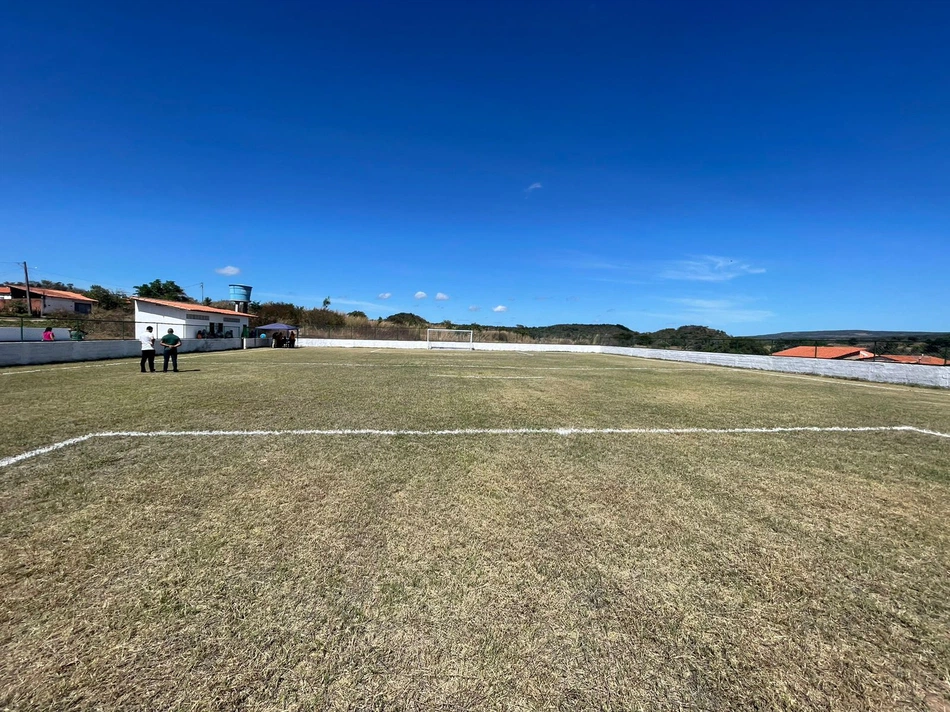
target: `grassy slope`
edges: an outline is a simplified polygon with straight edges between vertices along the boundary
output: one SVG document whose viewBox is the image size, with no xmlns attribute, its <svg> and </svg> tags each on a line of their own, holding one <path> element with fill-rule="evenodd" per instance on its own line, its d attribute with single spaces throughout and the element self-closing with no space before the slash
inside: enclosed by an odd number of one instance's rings
<svg viewBox="0 0 950 712">
<path fill-rule="evenodd" d="M 950 443 L 907 433 L 767 436 L 532 436 L 106 440 L 89 442 L 2 469 L 0 707 L 103 709 L 488 708 L 939 709 L 950 701 L 950 587 L 945 574 L 950 567 Z M 95 430 L 164 428 L 707 427 L 791 425 L 915 425 L 950 432 L 950 400 L 945 393 L 600 357 L 305 351 L 268 351 L 183 358 L 183 374 L 140 376 L 131 363 L 3 376 L 5 412 L 15 414 L 0 439 L 2 455 Z"/>
</svg>

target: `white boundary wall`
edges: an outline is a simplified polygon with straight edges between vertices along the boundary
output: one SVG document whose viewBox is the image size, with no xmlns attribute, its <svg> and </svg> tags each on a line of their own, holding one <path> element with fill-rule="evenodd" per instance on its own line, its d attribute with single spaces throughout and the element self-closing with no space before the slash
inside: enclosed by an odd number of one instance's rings
<svg viewBox="0 0 950 712">
<path fill-rule="evenodd" d="M 475 351 L 564 352 L 585 353 L 597 353 L 653 359 L 799 374 L 827 376 L 875 382 L 950 388 L 950 366 L 929 366 L 905 364 L 731 354 L 587 345 L 564 345 L 497 343 L 476 343 L 472 344 Z M 426 342 L 410 341 L 318 339 L 297 339 L 297 347 L 329 347 L 387 349 L 426 349 Z"/>
<path fill-rule="evenodd" d="M 0 367 L 100 360 L 139 357 L 141 352 L 141 343 L 137 340 L 91 340 L 89 341 L 19 342 L 0 343 Z M 242 348 L 242 338 L 230 339 L 185 339 L 178 353 L 222 351 Z M 163 350 L 157 343 L 156 358 L 161 358 Z"/>
</svg>

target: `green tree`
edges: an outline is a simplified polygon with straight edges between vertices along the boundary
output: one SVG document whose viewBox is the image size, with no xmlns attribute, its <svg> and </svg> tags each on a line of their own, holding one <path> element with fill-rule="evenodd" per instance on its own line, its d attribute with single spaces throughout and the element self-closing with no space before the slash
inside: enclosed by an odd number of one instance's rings
<svg viewBox="0 0 950 712">
<path fill-rule="evenodd" d="M 124 292 L 118 291 L 112 291 L 100 285 L 94 284 L 84 293 L 90 298 L 98 301 L 98 309 L 103 310 L 110 311 L 122 308 L 127 305 L 127 296 Z"/>
<path fill-rule="evenodd" d="M 294 326 L 299 326 L 301 314 L 303 310 L 299 307 L 291 303 L 275 302 L 266 302 L 259 305 L 255 313 L 262 324 L 273 323 L 284 323 Z"/>
<path fill-rule="evenodd" d="M 173 281 L 163 281 L 156 279 L 149 283 L 133 287 L 136 295 L 141 297 L 183 302 L 195 302 L 195 300 L 185 293 L 184 289 L 178 285 Z"/>
<path fill-rule="evenodd" d="M 323 300 L 322 305 L 322 309 L 326 310 L 327 309 L 328 309 L 331 303 L 330 297 L 328 296 Z"/>
<path fill-rule="evenodd" d="M 71 283 L 66 283 L 44 279 L 37 281 L 31 281 L 31 286 L 41 289 L 49 289 L 63 291 L 77 292 L 76 287 Z"/>
<path fill-rule="evenodd" d="M 304 325 L 315 328 L 331 328 L 344 326 L 346 322 L 345 317 L 342 313 L 323 308 L 315 309 L 302 310 L 301 315 L 301 320 Z"/>
<path fill-rule="evenodd" d="M 428 325 L 428 322 L 420 316 L 410 313 L 398 313 L 385 318 L 388 322 L 404 326 L 423 327 Z"/>
<path fill-rule="evenodd" d="M 347 315 L 351 317 L 357 318 L 368 319 L 368 318 L 365 312 L 357 310 L 348 313 Z"/>
</svg>

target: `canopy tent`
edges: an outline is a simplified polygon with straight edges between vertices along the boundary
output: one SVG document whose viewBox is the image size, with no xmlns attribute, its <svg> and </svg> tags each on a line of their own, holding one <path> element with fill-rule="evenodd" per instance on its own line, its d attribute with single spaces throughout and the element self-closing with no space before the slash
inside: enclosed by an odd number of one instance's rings
<svg viewBox="0 0 950 712">
<path fill-rule="evenodd" d="M 283 323 L 272 323 L 270 324 L 254 327 L 258 330 L 264 331 L 277 330 L 292 330 L 294 331 L 299 330 L 297 326 L 288 325 Z"/>
</svg>

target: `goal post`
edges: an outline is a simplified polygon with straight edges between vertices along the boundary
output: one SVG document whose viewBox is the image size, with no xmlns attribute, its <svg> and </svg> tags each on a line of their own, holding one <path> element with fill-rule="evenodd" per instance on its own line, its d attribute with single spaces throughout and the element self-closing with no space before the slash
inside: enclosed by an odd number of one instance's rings
<svg viewBox="0 0 950 712">
<path fill-rule="evenodd" d="M 442 348 L 449 348 L 474 350 L 473 337 L 473 330 L 463 329 L 427 328 L 426 333 L 426 337 L 427 349 Z"/>
</svg>

